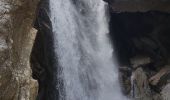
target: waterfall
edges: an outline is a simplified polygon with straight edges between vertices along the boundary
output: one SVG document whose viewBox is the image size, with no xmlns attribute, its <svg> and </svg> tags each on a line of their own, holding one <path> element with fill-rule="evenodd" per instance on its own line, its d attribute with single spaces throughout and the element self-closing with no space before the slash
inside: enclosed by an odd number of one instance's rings
<svg viewBox="0 0 170 100">
<path fill-rule="evenodd" d="M 116 67 L 116 63 L 114 62 L 113 55 L 113 49 L 109 41 L 108 35 L 109 31 L 108 28 L 108 18 L 106 13 L 106 9 L 107 5 L 101 0 L 50 0 L 51 18 L 54 36 L 55 46 L 55 50 L 58 62 L 58 72 L 56 72 L 58 79 L 62 81 L 62 85 L 60 84 L 56 85 L 56 88 L 59 88 L 59 100 L 125 100 L 121 93 L 121 90 L 119 85 L 118 76 L 118 71 Z"/>
</svg>

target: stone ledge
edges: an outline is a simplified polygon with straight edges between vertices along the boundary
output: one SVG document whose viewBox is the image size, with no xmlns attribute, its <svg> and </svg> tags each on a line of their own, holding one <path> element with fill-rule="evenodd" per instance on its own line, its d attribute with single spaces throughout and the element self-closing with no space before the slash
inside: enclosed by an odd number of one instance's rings
<svg viewBox="0 0 170 100">
<path fill-rule="evenodd" d="M 170 1 L 168 0 L 104 0 L 108 2 L 109 2 L 113 10 L 113 11 L 122 12 L 142 12 L 153 11 L 157 11 L 168 12 L 169 14 L 170 10 Z"/>
</svg>

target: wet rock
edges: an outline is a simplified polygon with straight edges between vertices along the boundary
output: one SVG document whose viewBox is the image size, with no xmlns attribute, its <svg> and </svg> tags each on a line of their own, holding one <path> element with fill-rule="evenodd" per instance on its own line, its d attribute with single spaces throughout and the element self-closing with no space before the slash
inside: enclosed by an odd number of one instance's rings
<svg viewBox="0 0 170 100">
<path fill-rule="evenodd" d="M 131 90 L 131 81 L 130 80 L 132 79 L 130 79 L 132 71 L 132 69 L 127 66 L 122 66 L 124 67 L 120 67 L 119 70 L 120 71 L 119 76 L 120 81 L 122 89 L 123 94 L 125 95 L 129 95 L 129 94 Z"/>
<path fill-rule="evenodd" d="M 47 0 L 41 0 L 41 1 L 38 6 L 36 18 L 34 25 L 34 26 L 38 31 L 36 37 L 31 54 L 31 58 L 30 60 L 31 66 L 33 73 L 33 78 L 37 80 L 38 80 L 39 86 L 37 100 L 58 100 L 59 91 L 58 88 L 54 88 L 59 84 L 61 87 L 61 83 L 58 82 L 57 74 L 59 74 L 60 73 L 56 73 L 58 69 L 56 65 L 57 65 L 56 59 L 57 59 L 54 52 L 55 48 L 53 46 L 54 41 L 52 31 L 52 26 L 49 14 L 50 13 L 49 8 L 49 1 Z"/>
<path fill-rule="evenodd" d="M 131 81 L 131 94 L 132 98 L 134 98 L 136 100 L 152 100 L 153 98 L 152 93 L 151 95 L 151 90 L 149 86 L 149 84 L 146 73 L 143 70 L 141 66 L 150 63 L 150 58 L 148 57 L 136 56 L 138 57 L 135 57 L 130 60 L 132 65 L 132 67 L 134 70 L 133 72 L 132 70 Z"/>
<path fill-rule="evenodd" d="M 131 77 L 132 83 L 131 82 L 132 86 L 132 94 L 131 94 L 134 99 L 137 100 L 152 100 L 153 98 L 152 94 L 151 93 L 150 86 L 149 88 L 149 83 L 147 79 L 147 77 L 145 73 L 142 68 L 139 68 L 137 69 L 133 72 Z"/>
<path fill-rule="evenodd" d="M 169 65 L 165 65 L 167 66 L 162 67 L 159 72 L 158 72 L 153 76 L 149 79 L 150 83 L 150 84 L 155 85 L 156 85 L 160 82 L 162 77 L 170 73 L 170 66 Z"/>
<path fill-rule="evenodd" d="M 164 100 L 170 100 L 170 83 L 168 84 L 163 88 L 161 92 L 163 99 Z"/>
</svg>

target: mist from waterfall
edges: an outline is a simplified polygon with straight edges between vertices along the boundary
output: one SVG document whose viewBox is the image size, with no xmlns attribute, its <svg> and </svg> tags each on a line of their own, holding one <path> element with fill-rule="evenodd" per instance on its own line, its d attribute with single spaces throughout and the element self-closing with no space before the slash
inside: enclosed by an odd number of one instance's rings
<svg viewBox="0 0 170 100">
<path fill-rule="evenodd" d="M 106 12 L 107 5 L 101 0 L 50 0 L 51 19 L 52 23 L 53 30 L 55 43 L 55 50 L 58 62 L 58 72 L 56 72 L 58 79 L 62 81 L 63 85 L 57 83 L 56 88 L 59 88 L 59 100 L 126 100 L 122 94 L 121 91 L 118 79 L 118 71 L 115 63 L 113 57 L 113 49 L 109 40 L 108 35 L 109 32 L 108 27 L 108 18 Z"/>
</svg>

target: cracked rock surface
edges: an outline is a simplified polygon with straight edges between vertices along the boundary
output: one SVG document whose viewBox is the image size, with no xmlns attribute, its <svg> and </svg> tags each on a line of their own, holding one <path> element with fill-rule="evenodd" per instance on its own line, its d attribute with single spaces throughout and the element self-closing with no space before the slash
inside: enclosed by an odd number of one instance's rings
<svg viewBox="0 0 170 100">
<path fill-rule="evenodd" d="M 32 79 L 31 74 L 31 70 L 29 62 L 29 58 L 33 43 L 36 34 L 36 30 L 32 28 L 32 23 L 35 16 L 35 11 L 38 0 L 0 0 L 0 100 L 35 100 L 38 85 L 36 81 Z"/>
</svg>

